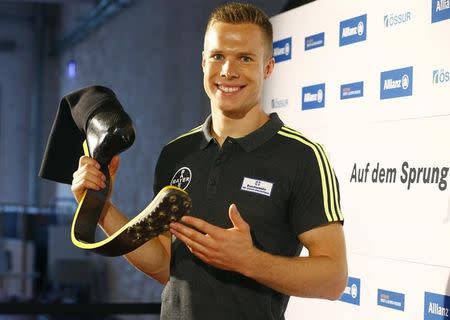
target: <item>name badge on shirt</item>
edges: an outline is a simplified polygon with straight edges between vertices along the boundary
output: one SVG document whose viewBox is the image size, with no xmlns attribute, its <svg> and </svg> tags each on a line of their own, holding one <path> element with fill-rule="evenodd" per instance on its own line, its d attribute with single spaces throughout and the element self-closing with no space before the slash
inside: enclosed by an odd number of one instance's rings
<svg viewBox="0 0 450 320">
<path fill-rule="evenodd" d="M 267 196 L 270 196 L 272 191 L 273 183 L 268 182 L 266 181 L 253 179 L 245 177 L 244 176 L 243 182 L 241 188 L 241 190 L 252 192 L 260 194 Z"/>
</svg>

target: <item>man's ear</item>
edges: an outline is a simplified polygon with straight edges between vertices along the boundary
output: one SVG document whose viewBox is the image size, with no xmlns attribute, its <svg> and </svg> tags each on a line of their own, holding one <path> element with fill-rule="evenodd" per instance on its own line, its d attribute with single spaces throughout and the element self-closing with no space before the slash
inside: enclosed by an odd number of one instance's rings
<svg viewBox="0 0 450 320">
<path fill-rule="evenodd" d="M 204 72 L 205 65 L 205 61 L 206 63 L 205 58 L 205 52 L 203 49 L 202 54 L 202 58 L 201 63 L 202 69 Z"/>
<path fill-rule="evenodd" d="M 275 61 L 273 57 L 271 57 L 267 62 L 264 68 L 264 79 L 268 79 L 272 73 L 274 69 L 275 63 Z"/>
</svg>

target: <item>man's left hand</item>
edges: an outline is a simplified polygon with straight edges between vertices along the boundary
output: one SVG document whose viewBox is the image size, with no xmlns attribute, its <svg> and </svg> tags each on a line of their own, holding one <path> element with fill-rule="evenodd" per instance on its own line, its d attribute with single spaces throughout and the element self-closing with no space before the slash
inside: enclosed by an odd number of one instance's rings
<svg viewBox="0 0 450 320">
<path fill-rule="evenodd" d="M 229 206 L 229 217 L 234 227 L 227 229 L 221 228 L 208 223 L 201 219 L 190 216 L 185 216 L 180 220 L 184 223 L 170 223 L 170 230 L 178 239 L 184 242 L 193 254 L 206 263 L 218 268 L 231 271 L 240 272 L 245 268 L 251 257 L 257 250 L 253 245 L 253 243 L 250 231 L 250 227 L 240 214 L 235 204 Z"/>
</svg>

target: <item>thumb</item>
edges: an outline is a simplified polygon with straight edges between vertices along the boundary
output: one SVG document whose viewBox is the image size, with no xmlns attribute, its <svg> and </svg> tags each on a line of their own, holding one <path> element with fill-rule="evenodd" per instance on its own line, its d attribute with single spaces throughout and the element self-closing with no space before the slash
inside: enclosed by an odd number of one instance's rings
<svg viewBox="0 0 450 320">
<path fill-rule="evenodd" d="M 249 227 L 245 220 L 243 219 L 238 210 L 236 205 L 235 204 L 231 204 L 229 208 L 229 217 L 234 227 L 241 230 L 249 230 Z"/>
</svg>

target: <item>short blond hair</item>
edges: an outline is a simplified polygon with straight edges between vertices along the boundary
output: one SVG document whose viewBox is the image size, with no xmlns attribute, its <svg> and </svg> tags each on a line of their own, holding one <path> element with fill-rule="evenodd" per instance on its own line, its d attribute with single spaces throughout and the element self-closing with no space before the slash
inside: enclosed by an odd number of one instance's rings
<svg viewBox="0 0 450 320">
<path fill-rule="evenodd" d="M 269 56 L 272 56 L 273 46 L 273 30 L 272 25 L 266 13 L 252 4 L 236 2 L 232 2 L 220 6 L 213 10 L 209 17 L 206 28 L 206 33 L 213 24 L 217 22 L 220 22 L 232 24 L 242 24 L 249 23 L 259 26 L 262 32 L 266 47 Z"/>
</svg>

